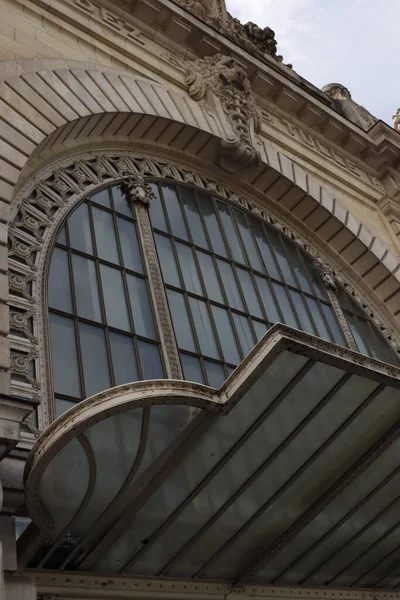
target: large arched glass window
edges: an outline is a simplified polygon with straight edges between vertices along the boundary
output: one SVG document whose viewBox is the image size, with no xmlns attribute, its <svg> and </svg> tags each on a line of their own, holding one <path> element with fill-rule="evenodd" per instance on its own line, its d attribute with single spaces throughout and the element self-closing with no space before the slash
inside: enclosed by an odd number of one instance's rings
<svg viewBox="0 0 400 600">
<path fill-rule="evenodd" d="M 347 345 L 322 282 L 311 260 L 293 244 L 275 230 L 251 214 L 207 194 L 185 186 L 153 183 L 152 188 L 156 198 L 151 204 L 150 215 L 173 323 L 185 378 L 218 387 L 251 349 L 273 323 L 280 322 L 341 345 Z"/>
<path fill-rule="evenodd" d="M 337 290 L 338 302 L 331 303 L 332 291 L 328 292 L 311 257 L 275 228 L 246 210 L 191 186 L 155 181 L 150 184 L 155 196 L 145 217 L 150 238 L 152 229 L 184 378 L 218 388 L 273 324 L 280 322 L 340 345 L 355 347 L 362 353 L 391 364 L 400 364 L 397 355 L 369 318 L 342 287 Z M 95 193 L 81 203 L 68 218 L 57 238 L 50 265 L 48 293 L 50 333 L 56 411 L 56 417 L 80 400 L 113 386 L 142 379 L 162 378 L 166 377 L 158 329 L 164 325 L 156 322 L 150 297 L 150 282 L 144 266 L 142 243 L 138 236 L 137 216 L 118 183 Z M 339 325 L 348 322 L 345 332 Z"/>
<path fill-rule="evenodd" d="M 48 295 L 50 333 L 56 416 L 80 400 L 113 386 L 142 379 L 164 378 L 164 374 L 156 326 L 149 297 L 148 285 L 141 252 L 133 210 L 121 190 L 119 185 L 102 190 L 84 201 L 70 216 L 57 238 L 50 265 Z"/>
</svg>

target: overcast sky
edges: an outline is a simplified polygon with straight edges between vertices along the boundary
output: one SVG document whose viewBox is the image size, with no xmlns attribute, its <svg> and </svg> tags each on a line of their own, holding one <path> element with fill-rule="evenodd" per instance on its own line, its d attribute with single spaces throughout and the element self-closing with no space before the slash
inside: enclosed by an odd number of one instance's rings
<svg viewBox="0 0 400 600">
<path fill-rule="evenodd" d="M 392 125 L 392 116 L 400 105 L 400 0 L 226 0 L 229 12 L 244 23 L 252 21 L 261 27 L 269 26 L 275 31 L 279 54 L 283 55 L 284 63 L 292 63 L 295 70 L 302 76 L 318 87 L 334 82 L 343 84 L 349 89 L 354 100 L 369 110 L 375 116 Z"/>
</svg>

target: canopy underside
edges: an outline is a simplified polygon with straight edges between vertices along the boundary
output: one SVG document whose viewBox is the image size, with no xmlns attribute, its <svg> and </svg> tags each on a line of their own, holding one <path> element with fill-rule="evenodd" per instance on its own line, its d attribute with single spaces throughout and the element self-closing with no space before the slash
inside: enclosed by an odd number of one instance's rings
<svg viewBox="0 0 400 600">
<path fill-rule="evenodd" d="M 27 465 L 26 488 L 29 508 L 34 524 L 20 539 L 20 554 L 31 567 L 179 578 L 317 586 L 395 587 L 400 581 L 400 370 L 282 326 L 274 326 L 219 390 L 180 381 L 141 382 L 116 388 L 85 401 L 58 419 L 38 442 Z M 35 529 L 42 533 L 35 538 Z"/>
</svg>

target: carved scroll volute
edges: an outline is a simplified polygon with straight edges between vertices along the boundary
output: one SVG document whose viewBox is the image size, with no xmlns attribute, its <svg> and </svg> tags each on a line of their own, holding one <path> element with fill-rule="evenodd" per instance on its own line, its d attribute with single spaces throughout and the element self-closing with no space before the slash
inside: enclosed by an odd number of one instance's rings
<svg viewBox="0 0 400 600">
<path fill-rule="evenodd" d="M 216 114 L 223 129 L 223 138 L 221 142 L 220 167 L 229 172 L 235 172 L 246 167 L 258 166 L 260 160 L 256 136 L 260 126 L 260 120 L 256 104 L 246 72 L 235 60 L 230 57 L 218 54 L 189 64 L 186 80 L 190 96 L 197 101 L 205 101 Z"/>
</svg>

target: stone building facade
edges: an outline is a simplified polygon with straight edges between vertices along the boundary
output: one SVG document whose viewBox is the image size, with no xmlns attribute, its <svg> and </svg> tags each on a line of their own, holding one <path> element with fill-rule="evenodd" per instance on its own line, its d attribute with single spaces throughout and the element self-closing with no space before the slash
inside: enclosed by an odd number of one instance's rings
<svg viewBox="0 0 400 600">
<path fill-rule="evenodd" d="M 398 512 L 400 344 L 400 134 L 354 101 L 346 87 L 333 82 L 320 90 L 305 80 L 279 55 L 273 30 L 234 19 L 220 0 L 0 0 L 0 599 L 13 600 L 89 598 L 223 598 L 230 597 L 398 598 L 400 543 Z"/>
</svg>

